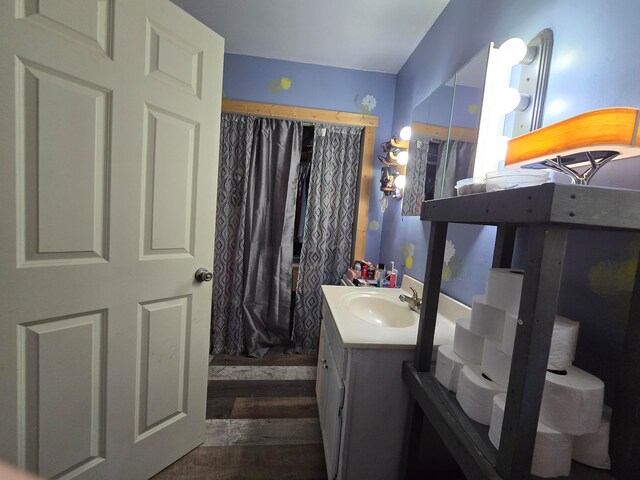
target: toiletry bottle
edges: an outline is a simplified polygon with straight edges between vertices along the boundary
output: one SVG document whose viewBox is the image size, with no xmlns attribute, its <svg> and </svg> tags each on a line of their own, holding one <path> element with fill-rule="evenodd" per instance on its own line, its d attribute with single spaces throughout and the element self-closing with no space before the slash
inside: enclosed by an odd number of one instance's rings
<svg viewBox="0 0 640 480">
<path fill-rule="evenodd" d="M 362 274 L 361 269 L 362 271 L 362 265 L 359 263 L 361 262 L 356 262 L 354 268 L 355 266 L 355 278 L 361 278 Z"/>
<path fill-rule="evenodd" d="M 379 288 L 383 287 L 384 280 L 385 276 L 385 264 L 383 263 L 379 263 L 378 266 L 377 272 L 377 276 L 376 281 L 377 279 L 377 285 Z"/>
<path fill-rule="evenodd" d="M 397 275 L 397 271 L 394 267 L 394 263 L 392 260 L 390 270 L 388 271 L 389 285 L 390 288 L 395 288 L 395 286 Z"/>
</svg>

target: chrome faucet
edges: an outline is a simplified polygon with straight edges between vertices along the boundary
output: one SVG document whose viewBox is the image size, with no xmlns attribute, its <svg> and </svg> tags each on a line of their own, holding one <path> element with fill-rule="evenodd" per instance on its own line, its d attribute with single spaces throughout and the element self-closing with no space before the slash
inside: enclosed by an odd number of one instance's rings
<svg viewBox="0 0 640 480">
<path fill-rule="evenodd" d="M 403 302 L 407 303 L 410 309 L 418 313 L 420 313 L 422 303 L 422 299 L 418 297 L 416 290 L 410 286 L 412 293 L 411 297 L 403 294 L 399 295 L 399 299 Z"/>
</svg>

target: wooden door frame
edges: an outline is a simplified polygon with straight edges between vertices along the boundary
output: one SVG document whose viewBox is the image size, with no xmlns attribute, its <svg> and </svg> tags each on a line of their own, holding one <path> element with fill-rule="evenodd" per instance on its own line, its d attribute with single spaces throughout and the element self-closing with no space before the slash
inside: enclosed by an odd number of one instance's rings
<svg viewBox="0 0 640 480">
<path fill-rule="evenodd" d="M 369 206 L 373 168 L 376 129 L 378 125 L 378 116 L 346 112 L 291 106 L 223 99 L 222 104 L 222 113 L 230 113 L 275 118 L 291 119 L 303 122 L 321 122 L 363 127 L 363 146 L 361 154 L 361 162 L 359 170 L 356 211 L 354 212 L 355 218 L 355 232 L 352 250 L 352 259 L 365 259 L 366 233 L 367 235 Z"/>
</svg>

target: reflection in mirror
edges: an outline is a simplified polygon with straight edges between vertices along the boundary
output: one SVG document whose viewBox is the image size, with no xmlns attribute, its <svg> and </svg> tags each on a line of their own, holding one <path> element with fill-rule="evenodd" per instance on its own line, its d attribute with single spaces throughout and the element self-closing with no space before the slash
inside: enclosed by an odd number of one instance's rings
<svg viewBox="0 0 640 480">
<path fill-rule="evenodd" d="M 436 179 L 437 188 L 433 198 L 444 198 L 456 195 L 455 186 L 457 181 L 473 176 L 476 147 L 479 127 L 484 84 L 485 84 L 488 54 L 488 49 L 484 49 L 455 74 L 455 91 L 453 100 L 447 152 L 443 163 L 439 164 Z"/>
<path fill-rule="evenodd" d="M 435 187 L 435 180 L 438 162 L 446 155 L 446 143 L 451 116 L 451 108 L 453 104 L 454 88 L 454 76 L 449 81 L 434 91 L 430 96 L 414 109 L 412 116 L 411 131 L 411 137 L 409 145 L 409 161 L 407 165 L 405 190 L 403 196 L 402 215 L 419 215 L 422 201 L 426 198 L 433 198 Z"/>
<path fill-rule="evenodd" d="M 409 147 L 409 161 L 407 167 L 407 184 L 403 195 L 402 215 L 420 215 L 422 201 L 434 198 L 441 198 L 455 195 L 455 184 L 457 180 L 472 176 L 474 155 L 479 123 L 481 102 L 486 73 L 488 49 L 483 49 L 447 82 L 434 91 L 431 95 L 415 108 L 412 114 L 412 135 Z"/>
</svg>

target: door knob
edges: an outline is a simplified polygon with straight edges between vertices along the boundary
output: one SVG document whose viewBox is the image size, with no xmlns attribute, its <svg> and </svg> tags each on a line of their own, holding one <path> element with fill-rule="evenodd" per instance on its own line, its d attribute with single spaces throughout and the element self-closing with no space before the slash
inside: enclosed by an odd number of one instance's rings
<svg viewBox="0 0 640 480">
<path fill-rule="evenodd" d="M 206 268 L 202 267 L 195 272 L 195 277 L 196 281 L 201 282 L 207 282 L 211 281 L 213 277 L 212 273 L 207 270 Z"/>
</svg>

